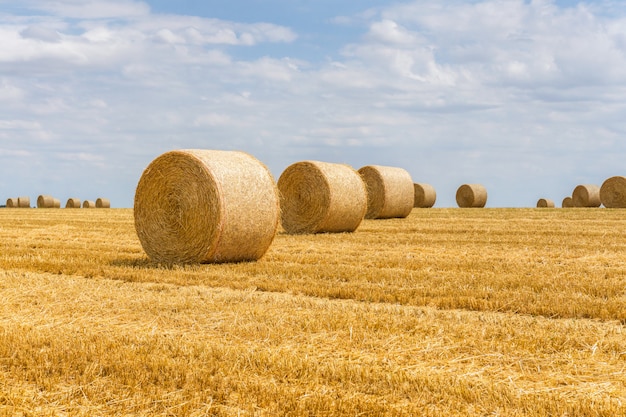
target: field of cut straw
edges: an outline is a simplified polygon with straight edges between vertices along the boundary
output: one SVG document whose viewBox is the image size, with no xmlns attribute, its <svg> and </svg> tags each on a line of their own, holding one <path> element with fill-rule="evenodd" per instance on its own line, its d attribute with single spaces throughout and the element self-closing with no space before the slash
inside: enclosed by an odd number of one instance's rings
<svg viewBox="0 0 626 417">
<path fill-rule="evenodd" d="M 148 260 L 134 231 L 132 210 L 32 210 L 1 209 L 0 218 L 0 416 L 602 416 L 626 416 L 626 209 L 414 209 L 406 219 L 365 220 L 355 233 L 304 235 L 278 234 L 265 256 L 255 262 L 167 267 Z"/>
</svg>

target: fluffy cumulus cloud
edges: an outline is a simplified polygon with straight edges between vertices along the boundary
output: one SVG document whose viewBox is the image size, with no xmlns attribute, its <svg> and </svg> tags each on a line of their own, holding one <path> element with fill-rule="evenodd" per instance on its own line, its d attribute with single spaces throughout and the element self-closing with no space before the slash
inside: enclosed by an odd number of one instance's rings
<svg viewBox="0 0 626 417">
<path fill-rule="evenodd" d="M 274 23 L 224 20 L 206 13 L 157 13 L 148 1 L 114 0 L 3 1 L 7 6 L 0 19 L 0 199 L 26 193 L 54 192 L 61 198 L 83 193 L 86 199 L 95 187 L 119 202 L 118 206 L 130 206 L 138 176 L 151 159 L 169 149 L 193 147 L 246 150 L 264 161 L 277 177 L 289 163 L 308 158 L 350 163 L 357 168 L 370 163 L 404 166 L 417 181 L 431 182 L 438 190 L 440 206 L 453 206 L 455 189 L 464 182 L 481 182 L 488 186 L 491 206 L 529 206 L 542 196 L 560 201 L 579 182 L 597 182 L 621 172 L 626 124 L 622 121 L 626 103 L 626 8 L 611 2 L 594 2 L 566 5 L 548 0 L 418 1 L 388 2 L 354 15 L 334 18 L 316 29 Z"/>
</svg>

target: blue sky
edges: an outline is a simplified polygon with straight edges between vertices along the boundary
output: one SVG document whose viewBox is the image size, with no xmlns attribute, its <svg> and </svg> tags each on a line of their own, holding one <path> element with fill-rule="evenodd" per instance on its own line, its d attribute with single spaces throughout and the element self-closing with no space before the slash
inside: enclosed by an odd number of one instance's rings
<svg viewBox="0 0 626 417">
<path fill-rule="evenodd" d="M 83 199 L 110 198 L 114 207 L 131 207 L 136 185 L 146 164 L 165 151 L 187 148 L 241 150 L 252 154 L 268 166 L 277 179 L 288 165 L 305 159 L 347 163 L 356 169 L 371 164 L 405 167 L 415 182 L 431 183 L 437 190 L 437 207 L 455 207 L 455 190 L 464 183 L 483 183 L 489 192 L 488 207 L 533 207 L 539 198 L 551 198 L 558 204 L 579 184 L 598 184 L 613 175 L 626 175 L 626 4 L 621 1 L 449 1 L 213 0 L 209 1 L 57 0 L 0 1 L 0 203 L 13 196 L 51 194 L 65 202 L 70 196 Z"/>
</svg>

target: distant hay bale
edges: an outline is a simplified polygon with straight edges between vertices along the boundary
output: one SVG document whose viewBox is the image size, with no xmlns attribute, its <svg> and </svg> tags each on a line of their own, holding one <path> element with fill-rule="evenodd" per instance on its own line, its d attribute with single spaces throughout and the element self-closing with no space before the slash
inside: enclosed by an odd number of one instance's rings
<svg viewBox="0 0 626 417">
<path fill-rule="evenodd" d="M 53 207 L 56 208 L 60 208 L 61 205 L 60 200 L 61 199 L 55 198 L 53 200 Z"/>
<path fill-rule="evenodd" d="M 574 207 L 574 204 L 572 198 L 568 196 L 569 197 L 565 197 L 562 201 L 562 208 L 570 208 Z"/>
<path fill-rule="evenodd" d="M 18 203 L 17 198 L 8 198 L 6 202 L 6 207 L 9 208 L 16 208 L 18 207 Z"/>
<path fill-rule="evenodd" d="M 622 176 L 613 176 L 604 181 L 600 188 L 600 198 L 602 205 L 608 208 L 626 208 L 626 177 Z"/>
<path fill-rule="evenodd" d="M 274 238 L 277 230 L 280 214 L 278 191 L 272 175 L 265 165 L 247 153 L 232 151 L 202 150 L 191 149 L 166 152 L 153 160 L 144 171 L 137 186 L 134 201 L 134 212 L 135 228 L 143 248 L 152 260 L 169 264 L 199 262 L 203 263 L 220 262 L 232 262 L 256 260 L 264 255 Z"/>
<path fill-rule="evenodd" d="M 553 208 L 556 206 L 555 205 L 554 201 L 550 199 L 540 198 L 537 202 L 536 207 L 539 208 Z"/>
<path fill-rule="evenodd" d="M 430 208 L 434 206 L 436 199 L 436 192 L 434 187 L 428 184 L 422 183 L 414 183 L 414 201 L 413 208 Z"/>
<path fill-rule="evenodd" d="M 55 198 L 50 195 L 39 195 L 37 199 L 37 208 L 54 208 L 55 206 Z"/>
<path fill-rule="evenodd" d="M 367 194 L 367 210 L 364 218 L 369 219 L 404 218 L 408 216 L 412 210 L 414 202 L 414 188 L 412 178 L 404 168 L 374 165 L 361 167 L 358 171 L 366 186 Z"/>
<path fill-rule="evenodd" d="M 96 206 L 94 201 L 90 200 L 85 200 L 82 205 L 82 208 L 95 208 Z"/>
<path fill-rule="evenodd" d="M 293 164 L 286 168 L 279 178 L 277 185 L 280 195 L 281 223 L 286 232 L 292 234 L 334 232 L 352 232 L 356 230 L 364 218 L 367 208 L 367 190 L 358 172 L 348 165 L 315 161 L 301 161 Z"/>
<path fill-rule="evenodd" d="M 77 198 L 69 198 L 66 203 L 65 208 L 80 208 L 81 206 L 81 200 Z"/>
<path fill-rule="evenodd" d="M 110 208 L 110 200 L 106 198 L 98 198 L 96 201 L 96 207 L 99 208 Z"/>
<path fill-rule="evenodd" d="M 595 207 L 600 207 L 601 203 L 600 196 L 600 187 L 596 185 L 590 184 L 583 184 L 575 187 L 572 196 L 574 207 L 586 207 L 590 208 Z"/>
<path fill-rule="evenodd" d="M 487 199 L 487 192 L 485 187 L 480 184 L 464 184 L 459 187 L 456 194 L 456 202 L 460 208 L 482 208 L 486 205 Z"/>
<path fill-rule="evenodd" d="M 21 208 L 30 208 L 30 197 L 26 196 L 21 196 L 23 197 L 18 197 L 18 207 Z"/>
</svg>

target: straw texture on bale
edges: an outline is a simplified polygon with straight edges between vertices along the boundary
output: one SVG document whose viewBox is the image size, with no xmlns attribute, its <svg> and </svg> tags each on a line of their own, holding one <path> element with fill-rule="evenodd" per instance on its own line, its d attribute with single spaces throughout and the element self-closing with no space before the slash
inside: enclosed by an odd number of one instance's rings
<svg viewBox="0 0 626 417">
<path fill-rule="evenodd" d="M 413 207 L 418 208 L 430 208 L 434 206 L 436 199 L 436 192 L 434 187 L 429 184 L 421 183 L 414 183 L 414 203 Z"/>
<path fill-rule="evenodd" d="M 404 218 L 410 214 L 414 203 L 414 188 L 412 179 L 409 173 L 403 168 L 386 166 L 372 165 L 361 167 L 358 171 L 365 184 L 367 192 L 367 209 L 365 217 L 367 219 Z"/>
<path fill-rule="evenodd" d="M 56 198 L 55 198 L 53 200 L 53 207 L 56 208 L 60 208 L 61 204 L 60 199 Z"/>
<path fill-rule="evenodd" d="M 608 208 L 626 208 L 626 177 L 622 176 L 615 176 L 609 178 L 604 181 L 600 188 L 600 196 L 601 204 Z"/>
<path fill-rule="evenodd" d="M 96 201 L 96 207 L 99 208 L 110 208 L 110 200 L 106 198 L 98 198 Z"/>
<path fill-rule="evenodd" d="M 191 149 L 166 152 L 153 160 L 144 171 L 137 185 L 134 202 L 134 212 L 135 228 L 143 248 L 150 258 L 158 262 L 169 263 L 193 263 L 232 262 L 256 260 L 264 255 L 275 236 L 280 218 L 279 198 L 276 183 L 266 166 L 245 152 Z"/>
<path fill-rule="evenodd" d="M 66 203 L 65 208 L 80 208 L 81 206 L 81 200 L 77 198 L 69 198 Z"/>
<path fill-rule="evenodd" d="M 573 203 L 575 207 L 600 207 L 601 203 L 600 196 L 600 187 L 596 185 L 590 184 L 585 184 L 576 186 L 572 194 Z"/>
<path fill-rule="evenodd" d="M 30 197 L 26 196 L 22 196 L 24 197 L 18 197 L 18 207 L 21 208 L 30 208 Z"/>
<path fill-rule="evenodd" d="M 83 208 L 95 208 L 96 206 L 94 201 L 90 200 L 85 200 L 82 205 Z"/>
<path fill-rule="evenodd" d="M 6 207 L 9 208 L 16 208 L 18 207 L 18 203 L 17 198 L 8 198 L 6 202 Z"/>
<path fill-rule="evenodd" d="M 55 198 L 49 195 L 39 195 L 37 199 L 37 208 L 54 208 L 55 206 Z"/>
<path fill-rule="evenodd" d="M 356 230 L 364 218 L 367 208 L 367 192 L 364 183 L 357 171 L 347 165 L 315 161 L 301 161 L 293 164 L 286 168 L 280 177 L 277 184 L 280 196 L 281 222 L 285 232 L 293 234 L 333 232 L 352 232 Z"/>
<path fill-rule="evenodd" d="M 487 201 L 487 192 L 485 187 L 480 184 L 464 184 L 459 187 L 456 194 L 456 202 L 460 208 L 481 208 L 485 206 Z"/>
<path fill-rule="evenodd" d="M 555 205 L 554 201 L 550 199 L 540 198 L 537 202 L 536 207 L 541 208 L 553 208 L 556 206 Z"/>
<path fill-rule="evenodd" d="M 562 208 L 570 208 L 574 207 L 574 204 L 572 198 L 568 196 L 569 197 L 565 197 L 562 201 Z"/>
</svg>

